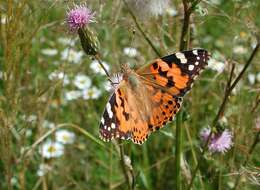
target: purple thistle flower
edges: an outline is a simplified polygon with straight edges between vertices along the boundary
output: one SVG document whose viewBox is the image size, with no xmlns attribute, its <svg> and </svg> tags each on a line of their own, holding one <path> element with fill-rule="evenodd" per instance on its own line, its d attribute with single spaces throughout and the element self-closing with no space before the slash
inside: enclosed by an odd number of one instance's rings
<svg viewBox="0 0 260 190">
<path fill-rule="evenodd" d="M 88 24 L 92 22 L 94 22 L 94 14 L 91 10 L 87 8 L 85 4 L 81 5 L 76 5 L 73 9 L 68 11 L 67 16 L 67 22 L 70 30 L 74 32 L 74 31 L 78 31 L 78 29 L 83 28 Z"/>
<path fill-rule="evenodd" d="M 233 144 L 232 141 L 232 133 L 227 129 L 226 128 L 223 132 L 219 132 L 215 133 L 213 132 L 209 141 L 208 147 L 209 151 L 214 152 L 219 152 L 224 153 L 229 149 L 230 149 Z M 200 137 L 204 143 L 206 143 L 211 131 L 212 130 L 208 128 L 204 128 L 200 133 Z"/>
</svg>

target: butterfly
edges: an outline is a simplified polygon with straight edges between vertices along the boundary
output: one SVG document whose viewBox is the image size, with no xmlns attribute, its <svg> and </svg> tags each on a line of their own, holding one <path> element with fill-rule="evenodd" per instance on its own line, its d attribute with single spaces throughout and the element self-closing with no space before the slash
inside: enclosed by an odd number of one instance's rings
<svg viewBox="0 0 260 190">
<path fill-rule="evenodd" d="M 106 105 L 100 124 L 100 137 L 105 141 L 109 141 L 114 138 L 125 139 L 130 139 L 137 144 L 142 144 L 154 130 L 158 130 L 165 125 L 168 121 L 172 121 L 174 117 L 181 107 L 183 97 L 191 88 L 195 79 L 206 66 L 209 59 L 209 53 L 203 49 L 196 49 L 192 50 L 180 52 L 157 59 L 151 63 L 143 66 L 135 70 L 130 69 L 128 66 L 124 66 L 122 70 L 122 79 L 118 83 L 114 85 L 114 91 Z"/>
</svg>

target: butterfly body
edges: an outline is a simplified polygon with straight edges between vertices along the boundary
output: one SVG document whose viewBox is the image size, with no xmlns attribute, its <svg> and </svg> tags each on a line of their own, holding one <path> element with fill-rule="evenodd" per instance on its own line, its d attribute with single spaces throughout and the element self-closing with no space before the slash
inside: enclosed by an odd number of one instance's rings
<svg viewBox="0 0 260 190">
<path fill-rule="evenodd" d="M 208 58 L 208 54 L 206 50 L 198 49 L 197 50 L 187 51 L 177 53 L 156 60 L 150 64 L 144 66 L 136 70 L 132 70 L 128 66 L 123 67 L 123 78 L 116 87 L 107 104 L 100 125 L 100 135 L 103 140 L 108 141 L 114 138 L 131 139 L 134 143 L 141 144 L 147 139 L 150 133 L 161 128 L 169 121 L 171 121 L 181 107 L 182 98 L 190 89 L 195 79 L 206 65 Z"/>
</svg>

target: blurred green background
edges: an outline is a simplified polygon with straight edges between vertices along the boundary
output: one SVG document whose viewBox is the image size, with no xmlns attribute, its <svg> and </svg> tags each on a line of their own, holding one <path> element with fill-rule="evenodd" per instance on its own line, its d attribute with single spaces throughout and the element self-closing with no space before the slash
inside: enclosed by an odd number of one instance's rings
<svg viewBox="0 0 260 190">
<path fill-rule="evenodd" d="M 82 51 L 78 36 L 67 29 L 66 13 L 75 5 L 86 1 L 51 1 L 7 0 L 0 3 L 0 150 L 0 189 L 128 189 L 124 174 L 120 164 L 120 156 L 117 142 L 102 142 L 98 137 L 100 118 L 110 93 L 107 78 L 94 61 Z M 188 49 L 200 47 L 208 50 L 212 56 L 208 67 L 185 98 L 182 108 L 183 116 L 182 126 L 183 130 L 183 140 L 181 160 L 181 184 L 186 190 L 197 161 L 201 163 L 192 189 L 213 189 L 224 190 L 233 188 L 237 177 L 241 174 L 239 189 L 254 190 L 260 187 L 260 148 L 257 142 L 252 154 L 250 148 L 260 127 L 259 93 L 260 89 L 260 75 L 259 54 L 255 56 L 251 64 L 229 97 L 225 112 L 220 116 L 219 124 L 233 132 L 233 147 L 226 154 L 210 153 L 201 156 L 201 143 L 198 135 L 202 128 L 211 126 L 224 97 L 225 88 L 233 64 L 234 68 L 233 80 L 239 74 L 257 44 L 260 21 L 260 1 L 254 0 L 203 0 L 196 7 L 190 18 L 189 32 L 190 40 Z M 95 12 L 95 22 L 88 25 L 96 32 L 100 42 L 100 54 L 103 62 L 112 74 L 120 71 L 120 64 L 127 63 L 139 66 L 148 63 L 158 57 L 136 26 L 123 1 L 119 0 L 107 1 L 88 0 L 85 5 Z M 124 149 L 128 169 L 134 177 L 134 189 L 175 189 L 175 122 L 170 122 L 166 127 L 152 134 L 142 146 L 136 145 L 129 141 L 121 142 Z M 184 15 L 182 0 L 173 0 L 156 16 L 150 15 L 140 6 L 132 9 L 142 29 L 162 55 L 167 55 L 178 51 Z M 158 11 L 160 7 L 153 7 Z M 243 165 L 246 159 L 248 164 Z"/>
</svg>

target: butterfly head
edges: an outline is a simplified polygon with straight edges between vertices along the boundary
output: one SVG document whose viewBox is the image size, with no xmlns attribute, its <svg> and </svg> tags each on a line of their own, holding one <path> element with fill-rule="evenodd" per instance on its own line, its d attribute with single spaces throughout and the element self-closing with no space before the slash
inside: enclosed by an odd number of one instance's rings
<svg viewBox="0 0 260 190">
<path fill-rule="evenodd" d="M 121 70 L 122 75 L 123 73 L 123 78 L 124 78 L 132 72 L 132 71 L 128 64 L 122 64 L 120 68 Z"/>
<path fill-rule="evenodd" d="M 139 81 L 138 78 L 137 74 L 128 66 L 130 65 L 125 64 L 123 66 L 122 64 L 121 70 L 123 74 L 123 79 L 130 84 L 131 87 L 135 89 L 138 88 Z"/>
</svg>

